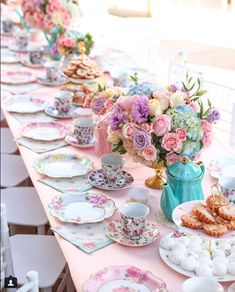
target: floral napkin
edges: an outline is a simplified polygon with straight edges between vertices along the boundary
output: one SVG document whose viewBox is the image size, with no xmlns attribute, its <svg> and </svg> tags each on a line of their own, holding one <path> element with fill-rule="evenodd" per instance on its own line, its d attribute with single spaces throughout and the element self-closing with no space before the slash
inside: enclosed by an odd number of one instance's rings
<svg viewBox="0 0 235 292">
<path fill-rule="evenodd" d="M 61 192 L 76 191 L 83 192 L 88 190 L 92 188 L 93 187 L 89 182 L 86 174 L 83 176 L 76 177 L 70 178 L 55 178 L 43 177 L 40 179 L 38 181 L 57 190 Z"/>
<path fill-rule="evenodd" d="M 16 142 L 20 145 L 24 146 L 29 149 L 37 153 L 43 153 L 60 148 L 69 145 L 64 140 L 50 141 L 39 141 L 26 138 L 22 138 L 24 137 L 17 139 Z"/>
<path fill-rule="evenodd" d="M 54 232 L 58 234 L 62 237 L 82 250 L 87 253 L 91 253 L 108 245 L 113 242 L 113 241 L 106 236 L 104 228 L 105 228 L 105 223 L 103 222 L 99 222 L 101 223 L 85 224 L 80 225 L 72 224 L 69 223 L 65 224 L 57 225 L 51 228 Z"/>
<path fill-rule="evenodd" d="M 12 113 L 12 116 L 21 124 L 27 123 L 33 121 L 35 122 L 40 121 L 54 121 L 55 119 L 49 116 L 48 116 L 43 112 L 39 112 L 37 113 L 28 114 Z"/>
</svg>

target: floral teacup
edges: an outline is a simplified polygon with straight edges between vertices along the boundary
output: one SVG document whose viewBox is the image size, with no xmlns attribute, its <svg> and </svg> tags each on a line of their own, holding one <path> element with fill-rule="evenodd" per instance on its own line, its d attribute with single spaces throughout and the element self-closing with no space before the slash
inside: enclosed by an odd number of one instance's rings
<svg viewBox="0 0 235 292">
<path fill-rule="evenodd" d="M 123 174 L 122 170 L 123 164 L 123 159 L 120 155 L 110 154 L 106 154 L 101 157 L 101 161 L 104 179 L 108 184 L 114 184 L 119 181 L 123 178 Z"/>
<path fill-rule="evenodd" d="M 57 109 L 59 113 L 66 113 L 70 111 L 71 107 L 72 100 L 73 96 L 73 93 L 69 91 L 58 91 L 54 96 L 54 105 L 56 109 Z"/>
<path fill-rule="evenodd" d="M 146 218 L 149 214 L 150 210 L 147 206 L 141 203 L 135 202 L 127 202 L 122 206 L 120 210 L 121 216 L 121 222 L 123 233 L 131 239 L 136 239 L 140 238 L 143 233 L 145 232 L 146 226 Z"/>
<path fill-rule="evenodd" d="M 24 31 L 19 31 L 18 33 L 17 31 L 16 38 L 16 43 L 17 47 L 21 50 L 26 49 L 28 45 L 29 37 L 28 32 Z"/>
<path fill-rule="evenodd" d="M 50 82 L 55 82 L 59 80 L 61 76 L 61 62 L 57 61 L 47 61 L 44 65 L 44 66 L 46 70 L 46 79 Z"/>
<path fill-rule="evenodd" d="M 5 19 L 3 20 L 2 21 L 2 26 L 3 32 L 8 33 L 12 32 L 13 28 L 13 21 L 10 19 Z"/>
<path fill-rule="evenodd" d="M 93 122 L 92 118 L 90 119 L 79 119 L 75 120 L 74 125 L 74 133 L 79 144 L 82 145 L 87 145 L 91 143 L 93 141 L 94 137 L 94 129 Z"/>
<path fill-rule="evenodd" d="M 219 180 L 220 190 L 221 188 L 221 193 L 231 202 L 235 203 L 235 177 L 221 177 Z"/>
<path fill-rule="evenodd" d="M 31 47 L 28 49 L 29 53 L 29 62 L 32 64 L 42 64 L 43 58 L 43 47 Z"/>
</svg>

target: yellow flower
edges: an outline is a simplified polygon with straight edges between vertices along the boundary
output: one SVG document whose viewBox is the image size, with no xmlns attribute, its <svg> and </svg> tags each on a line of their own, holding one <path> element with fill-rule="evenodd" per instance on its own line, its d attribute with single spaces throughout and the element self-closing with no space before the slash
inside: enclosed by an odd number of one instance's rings
<svg viewBox="0 0 235 292">
<path fill-rule="evenodd" d="M 112 144 L 118 144 L 118 143 L 120 140 L 120 136 L 118 131 L 112 131 L 109 127 L 108 129 L 108 138 L 107 136 L 108 141 Z"/>
<path fill-rule="evenodd" d="M 185 103 L 185 97 L 186 97 L 185 93 L 181 92 L 176 92 L 172 94 L 170 98 L 170 104 L 171 108 L 176 108 L 178 106 L 184 105 Z"/>
<path fill-rule="evenodd" d="M 157 115 L 162 114 L 162 107 L 159 101 L 155 99 L 150 99 L 148 104 L 150 109 L 150 116 L 153 117 Z"/>
</svg>

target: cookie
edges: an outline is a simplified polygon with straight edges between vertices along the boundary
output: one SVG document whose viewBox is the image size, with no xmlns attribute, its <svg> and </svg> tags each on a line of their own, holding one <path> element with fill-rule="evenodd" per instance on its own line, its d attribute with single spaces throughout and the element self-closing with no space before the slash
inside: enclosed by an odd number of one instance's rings
<svg viewBox="0 0 235 292">
<path fill-rule="evenodd" d="M 187 214 L 182 216 L 181 217 L 182 225 L 193 229 L 197 229 L 202 227 L 202 222 L 200 221 L 199 220 L 195 215 L 191 214 Z"/>
<path fill-rule="evenodd" d="M 230 220 L 235 220 L 235 206 L 231 205 L 227 205 L 229 206 L 223 206 L 218 209 L 218 212 L 219 216 L 223 218 L 223 219 Z"/>
<path fill-rule="evenodd" d="M 222 195 L 212 195 L 207 198 L 206 203 L 209 208 L 217 213 L 219 208 L 223 206 L 228 206 L 230 204 L 228 200 Z"/>
<path fill-rule="evenodd" d="M 224 218 L 218 216 L 216 219 L 216 222 L 219 224 L 225 225 L 226 226 L 228 230 L 235 230 L 235 220 L 230 221 L 225 219 L 222 219 Z"/>
<path fill-rule="evenodd" d="M 75 65 L 77 68 L 81 63 L 82 61 L 78 59 L 74 59 L 70 61 L 71 66 L 72 65 Z"/>
<path fill-rule="evenodd" d="M 86 74 L 85 79 L 94 79 L 95 77 L 95 75 L 87 75 Z"/>
<path fill-rule="evenodd" d="M 205 233 L 211 236 L 218 237 L 223 236 L 227 231 L 227 227 L 225 225 L 219 224 L 207 224 L 203 226 L 203 229 Z"/>
<path fill-rule="evenodd" d="M 207 207 L 205 205 L 197 204 L 193 207 L 193 211 L 192 209 L 194 215 L 196 215 L 196 216 L 200 221 L 210 224 L 216 223 L 215 219 L 214 218 L 209 212 L 207 209 Z"/>
<path fill-rule="evenodd" d="M 87 74 L 86 71 L 87 70 L 79 69 L 76 71 L 77 77 L 78 75 L 80 79 L 81 77 L 81 79 L 86 77 Z"/>
</svg>

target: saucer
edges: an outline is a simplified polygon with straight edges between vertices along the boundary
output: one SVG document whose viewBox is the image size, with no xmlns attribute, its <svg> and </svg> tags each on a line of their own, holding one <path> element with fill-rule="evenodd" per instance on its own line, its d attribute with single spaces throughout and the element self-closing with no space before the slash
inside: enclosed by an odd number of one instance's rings
<svg viewBox="0 0 235 292">
<path fill-rule="evenodd" d="M 89 176 L 88 179 L 91 184 L 97 188 L 104 190 L 119 190 L 124 189 L 130 186 L 134 181 L 134 177 L 129 173 L 125 171 L 122 171 L 123 177 L 123 179 L 118 182 L 114 184 L 109 184 L 105 182 L 103 175 L 103 170 L 101 169 L 93 171 Z"/>
<path fill-rule="evenodd" d="M 66 142 L 71 145 L 75 147 L 82 148 L 89 148 L 94 147 L 94 140 L 92 141 L 88 144 L 79 144 L 76 138 L 74 133 L 71 133 L 67 135 L 65 139 Z"/>
<path fill-rule="evenodd" d="M 10 44 L 9 47 L 10 50 L 16 52 L 24 53 L 28 52 L 28 47 L 24 48 L 20 48 L 14 43 L 12 44 Z"/>
<path fill-rule="evenodd" d="M 66 119 L 68 118 L 72 118 L 76 116 L 77 114 L 77 108 L 73 107 L 71 108 L 69 112 L 65 113 L 60 113 L 55 107 L 51 106 L 45 109 L 45 113 L 49 116 L 56 118 Z"/>
<path fill-rule="evenodd" d="M 42 68 L 43 68 L 44 64 L 43 66 L 43 62 L 39 64 L 33 64 L 27 59 L 21 59 L 21 61 L 20 61 L 22 65 L 26 66 L 27 67 L 35 69 Z"/>
<path fill-rule="evenodd" d="M 47 77 L 44 76 L 38 77 L 37 80 L 38 83 L 43 85 L 52 86 L 57 86 L 66 84 L 69 80 L 69 78 L 65 77 L 67 76 L 61 75 L 60 79 L 57 81 L 52 82 L 45 78 Z"/>
<path fill-rule="evenodd" d="M 106 235 L 114 241 L 122 245 L 128 246 L 132 247 L 143 246 L 153 243 L 159 236 L 159 231 L 156 223 L 150 222 L 146 223 L 146 229 L 144 233 L 142 234 L 140 238 L 136 239 L 131 239 L 129 238 L 123 233 L 120 221 L 117 220 L 109 222 L 105 229 Z"/>
</svg>

